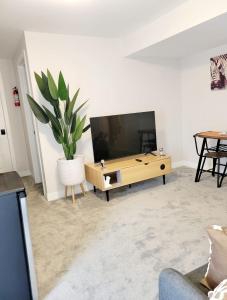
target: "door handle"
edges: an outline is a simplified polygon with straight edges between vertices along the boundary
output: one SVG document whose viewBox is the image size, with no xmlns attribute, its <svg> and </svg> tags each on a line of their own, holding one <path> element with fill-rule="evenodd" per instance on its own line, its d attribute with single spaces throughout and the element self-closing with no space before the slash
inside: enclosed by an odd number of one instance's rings
<svg viewBox="0 0 227 300">
<path fill-rule="evenodd" d="M 1 135 L 6 135 L 6 133 L 5 129 L 1 129 L 1 131 L 0 129 Z"/>
</svg>

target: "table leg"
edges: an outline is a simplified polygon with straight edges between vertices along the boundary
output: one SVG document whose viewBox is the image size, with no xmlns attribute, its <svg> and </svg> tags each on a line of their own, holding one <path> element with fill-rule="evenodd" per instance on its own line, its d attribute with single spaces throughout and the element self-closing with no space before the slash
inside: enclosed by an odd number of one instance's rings
<svg viewBox="0 0 227 300">
<path fill-rule="evenodd" d="M 222 182 L 224 178 L 226 175 L 225 176 L 227 168 L 227 162 L 226 164 L 223 171 L 220 182 L 220 187 L 222 184 Z"/>
<path fill-rule="evenodd" d="M 108 203 L 109 201 L 109 190 L 106 191 L 106 197 Z"/>
<path fill-rule="evenodd" d="M 219 178 L 220 178 L 220 158 L 218 158 L 218 168 L 217 181 L 217 186 L 218 188 L 222 186 L 221 185 Z"/>
<path fill-rule="evenodd" d="M 163 185 L 165 185 L 165 175 L 163 175 Z"/>
<path fill-rule="evenodd" d="M 206 157 L 204 157 L 202 163 L 202 167 L 201 165 L 200 171 L 198 177 L 198 181 L 199 183 L 203 170 L 206 160 Z"/>
<path fill-rule="evenodd" d="M 201 165 L 204 151 L 206 142 L 206 138 L 204 138 L 202 144 L 200 153 L 199 157 L 199 161 L 198 162 L 196 174 L 195 178 L 195 182 L 199 182 L 199 178 L 200 170 Z"/>
<path fill-rule="evenodd" d="M 213 178 L 215 176 L 215 172 L 217 161 L 217 160 L 215 157 L 213 160 L 213 165 L 212 174 Z M 220 142 L 220 140 L 217 141 L 216 152 L 220 151 L 219 150 Z"/>
</svg>

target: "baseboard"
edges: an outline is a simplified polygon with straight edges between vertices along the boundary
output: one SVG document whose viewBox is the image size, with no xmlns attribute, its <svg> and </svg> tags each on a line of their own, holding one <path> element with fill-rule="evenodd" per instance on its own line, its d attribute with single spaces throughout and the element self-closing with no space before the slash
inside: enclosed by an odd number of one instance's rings
<svg viewBox="0 0 227 300">
<path fill-rule="evenodd" d="M 46 198 L 48 201 L 52 201 L 57 200 L 64 197 L 64 190 L 60 190 L 56 192 L 48 193 L 46 194 Z"/>
<path fill-rule="evenodd" d="M 195 162 L 187 161 L 183 161 L 182 167 L 183 166 L 189 167 L 195 169 L 197 168 L 197 163 Z"/>
<path fill-rule="evenodd" d="M 17 173 L 18 173 L 20 177 L 31 176 L 31 174 L 30 170 L 25 170 L 21 171 L 17 171 Z"/>
<path fill-rule="evenodd" d="M 184 161 L 180 161 L 176 162 L 173 162 L 172 165 L 173 170 L 174 169 L 180 167 L 182 167 L 184 165 L 183 162 Z"/>
<path fill-rule="evenodd" d="M 188 161 L 184 161 L 184 160 L 183 161 L 173 162 L 172 165 L 173 170 L 175 168 L 183 167 L 184 166 L 189 167 L 195 169 L 197 168 L 197 164 L 193 162 Z"/>
</svg>

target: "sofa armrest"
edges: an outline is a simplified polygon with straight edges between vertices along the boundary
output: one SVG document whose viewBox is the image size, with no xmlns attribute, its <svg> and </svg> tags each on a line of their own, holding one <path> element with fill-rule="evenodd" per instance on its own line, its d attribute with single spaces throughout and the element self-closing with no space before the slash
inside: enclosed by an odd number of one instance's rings
<svg viewBox="0 0 227 300">
<path fill-rule="evenodd" d="M 165 269 L 160 273 L 159 280 L 159 300 L 206 300 L 209 298 L 201 291 L 188 279 L 183 275 L 177 271 L 173 269 Z"/>
</svg>

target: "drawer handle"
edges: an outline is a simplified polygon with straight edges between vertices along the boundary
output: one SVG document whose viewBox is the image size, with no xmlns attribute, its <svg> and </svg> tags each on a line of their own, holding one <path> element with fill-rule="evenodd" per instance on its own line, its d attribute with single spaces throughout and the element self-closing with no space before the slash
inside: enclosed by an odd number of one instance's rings
<svg viewBox="0 0 227 300">
<path fill-rule="evenodd" d="M 160 169 L 163 170 L 165 169 L 165 164 L 161 164 Z"/>
</svg>

